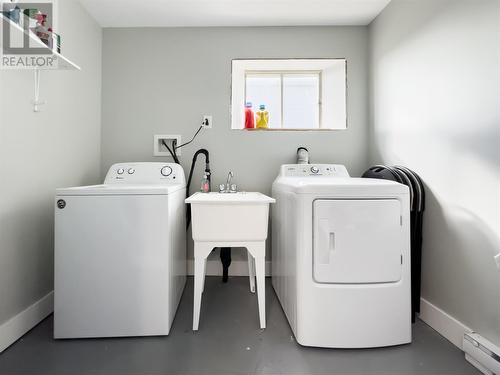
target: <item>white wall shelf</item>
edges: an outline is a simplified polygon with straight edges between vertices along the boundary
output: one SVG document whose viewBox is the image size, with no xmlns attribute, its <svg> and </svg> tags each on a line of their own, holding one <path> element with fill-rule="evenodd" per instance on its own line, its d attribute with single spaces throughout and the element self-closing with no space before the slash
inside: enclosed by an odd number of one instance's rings
<svg viewBox="0 0 500 375">
<path fill-rule="evenodd" d="M 11 38 L 20 38 L 25 36 L 23 35 L 28 35 L 31 45 L 37 48 L 41 48 L 47 51 L 47 56 L 53 55 L 51 56 L 56 59 L 57 63 L 56 66 L 37 66 L 17 68 L 14 67 L 10 68 L 2 67 L 5 69 L 42 70 L 81 70 L 80 66 L 79 66 L 66 57 L 56 51 L 52 50 L 37 37 L 33 32 L 24 30 L 21 26 L 13 21 L 2 14 L 0 17 L 2 20 L 2 27 L 4 26 L 3 23 L 8 23 L 10 26 L 10 32 L 18 33 Z M 0 43 L 4 43 L 1 40 Z"/>
<path fill-rule="evenodd" d="M 6 66 L 2 60 L 2 69 L 7 70 L 29 70 L 34 71 L 34 91 L 33 108 L 34 112 L 39 112 L 42 105 L 47 103 L 40 99 L 40 75 L 42 70 L 82 70 L 79 66 L 66 57 L 50 48 L 44 43 L 30 30 L 26 30 L 22 27 L 4 15 L 0 14 L 2 33 L 7 25 L 11 33 L 10 40 L 24 40 L 28 35 L 30 47 L 41 49 L 43 53 L 34 54 L 43 57 L 43 61 L 48 61 L 45 59 L 51 59 L 54 64 L 36 64 L 32 65 L 26 64 L 11 66 Z M 7 55 L 15 60 L 17 58 L 22 58 L 31 55 Z M 0 40 L 0 45 L 3 49 L 3 36 Z M 2 58 L 6 57 L 3 54 Z"/>
</svg>

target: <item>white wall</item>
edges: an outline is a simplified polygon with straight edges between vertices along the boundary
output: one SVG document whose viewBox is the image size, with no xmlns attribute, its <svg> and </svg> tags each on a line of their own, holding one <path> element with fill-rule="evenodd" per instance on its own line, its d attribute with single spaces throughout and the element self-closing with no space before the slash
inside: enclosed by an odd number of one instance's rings
<svg viewBox="0 0 500 375">
<path fill-rule="evenodd" d="M 53 197 L 57 187 L 94 183 L 100 181 L 101 52 L 102 30 L 76 1 L 59 1 L 60 14 L 59 23 L 63 41 L 63 53 L 82 66 L 82 71 L 58 71 L 42 72 L 41 85 L 41 97 L 48 102 L 41 113 L 34 113 L 31 102 L 33 98 L 33 71 L 0 71 L 0 283 L 0 328 L 7 321 L 49 293 L 53 288 Z"/>
<path fill-rule="evenodd" d="M 493 261 L 493 256 L 500 251 L 500 2 L 496 0 L 461 1 L 457 0 L 393 0 L 371 26 L 371 109 L 372 163 L 403 164 L 413 169 L 422 176 L 427 186 L 427 209 L 425 217 L 422 277 L 422 294 L 424 298 L 496 343 L 500 343 L 500 275 Z"/>
<path fill-rule="evenodd" d="M 171 161 L 171 158 L 153 158 L 152 142 L 154 134 L 182 134 L 182 141 L 187 141 L 200 126 L 202 114 L 213 114 L 214 128 L 203 132 L 193 144 L 182 149 L 181 161 L 187 175 L 194 152 L 201 147 L 209 149 L 215 189 L 224 180 L 229 170 L 235 172 L 235 181 L 241 189 L 270 193 L 271 185 L 281 164 L 295 162 L 295 152 L 299 145 L 309 146 L 313 162 L 345 163 L 353 174 L 360 174 L 367 166 L 368 158 L 367 145 L 368 27 L 304 27 L 299 28 L 190 28 L 104 29 L 103 50 L 103 105 L 102 174 L 115 162 L 134 161 Z M 346 57 L 348 66 L 348 130 L 327 132 L 248 132 L 230 129 L 231 60 L 235 58 L 261 58 L 265 57 L 285 58 L 296 57 Z M 198 171 L 193 180 L 192 190 L 199 189 L 203 159 L 199 158 Z"/>
</svg>

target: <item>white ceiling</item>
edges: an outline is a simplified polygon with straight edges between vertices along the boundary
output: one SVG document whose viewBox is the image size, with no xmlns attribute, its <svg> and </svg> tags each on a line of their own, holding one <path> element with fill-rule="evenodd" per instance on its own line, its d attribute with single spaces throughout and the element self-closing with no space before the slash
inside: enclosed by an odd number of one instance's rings
<svg viewBox="0 0 500 375">
<path fill-rule="evenodd" d="M 104 27 L 161 27 L 236 26 L 294 26 L 317 25 L 368 25 L 391 0 L 147 0 L 143 1 L 133 0 L 80 0 L 95 19 Z"/>
</svg>

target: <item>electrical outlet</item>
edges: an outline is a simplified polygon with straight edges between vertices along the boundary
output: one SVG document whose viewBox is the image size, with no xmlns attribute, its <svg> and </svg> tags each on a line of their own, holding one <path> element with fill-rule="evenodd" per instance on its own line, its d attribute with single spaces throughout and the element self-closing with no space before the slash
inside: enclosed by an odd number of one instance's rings
<svg viewBox="0 0 500 375">
<path fill-rule="evenodd" d="M 207 129 L 211 128 L 213 127 L 213 123 L 212 116 L 210 115 L 204 115 L 203 118 L 202 122 L 202 126 Z"/>
<path fill-rule="evenodd" d="M 173 142 L 176 141 L 177 146 L 181 145 L 181 135 L 154 135 L 153 148 L 153 156 L 160 156 L 165 157 L 163 156 L 171 157 L 171 155 L 163 143 L 164 140 L 171 150 L 173 149 Z M 176 151 L 177 156 L 181 156 L 181 148 Z"/>
<path fill-rule="evenodd" d="M 495 261 L 496 264 L 499 271 L 500 271 L 500 253 L 498 254 L 494 257 Z"/>
</svg>

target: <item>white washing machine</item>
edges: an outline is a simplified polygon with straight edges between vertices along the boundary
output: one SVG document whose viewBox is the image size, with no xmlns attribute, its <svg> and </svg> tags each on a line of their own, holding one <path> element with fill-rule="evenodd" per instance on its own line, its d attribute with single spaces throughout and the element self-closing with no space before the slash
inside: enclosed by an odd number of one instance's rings
<svg viewBox="0 0 500 375">
<path fill-rule="evenodd" d="M 272 283 L 298 343 L 305 346 L 340 348 L 356 348 L 390 346 L 411 342 L 411 301 L 409 187 L 391 181 L 359 178 L 351 178 L 343 165 L 283 165 L 279 175 L 273 184 L 272 193 L 277 202 L 272 209 Z"/>
<path fill-rule="evenodd" d="M 186 247 L 185 208 L 186 184 L 184 172 L 180 165 L 165 163 L 124 163 L 113 165 L 108 172 L 103 185 L 57 189 L 55 203 L 55 269 L 54 338 L 67 338 L 168 335 L 185 285 L 186 277 Z"/>
</svg>

